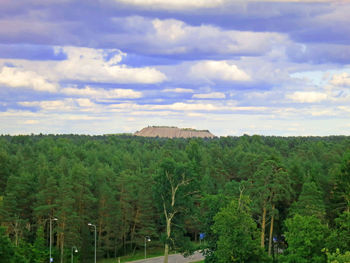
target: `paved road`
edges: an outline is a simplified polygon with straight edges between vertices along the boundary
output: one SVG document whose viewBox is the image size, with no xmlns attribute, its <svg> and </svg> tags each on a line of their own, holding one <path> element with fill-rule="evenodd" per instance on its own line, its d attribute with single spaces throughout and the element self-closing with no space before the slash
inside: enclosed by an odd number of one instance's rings
<svg viewBox="0 0 350 263">
<path fill-rule="evenodd" d="M 194 253 L 194 254 L 186 258 L 184 257 L 180 254 L 175 254 L 169 255 L 168 262 L 171 263 L 187 263 L 199 261 L 204 259 L 204 257 L 201 253 L 197 252 Z M 129 262 L 127 263 L 163 263 L 163 256 L 159 257 L 140 260 Z"/>
</svg>

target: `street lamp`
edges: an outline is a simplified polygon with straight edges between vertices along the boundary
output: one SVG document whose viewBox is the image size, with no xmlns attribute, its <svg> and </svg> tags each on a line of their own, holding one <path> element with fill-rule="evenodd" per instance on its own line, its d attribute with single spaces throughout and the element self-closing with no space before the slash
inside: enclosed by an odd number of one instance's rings
<svg viewBox="0 0 350 263">
<path fill-rule="evenodd" d="M 55 218 L 51 218 L 50 216 L 50 230 L 49 245 L 49 261 L 50 263 L 54 261 L 53 260 L 51 253 L 52 254 L 51 252 L 52 248 L 51 250 L 52 244 L 52 221 L 56 221 L 59 219 Z"/>
<path fill-rule="evenodd" d="M 94 262 L 96 263 L 96 225 L 92 224 L 93 223 L 88 223 L 88 226 L 93 226 L 94 227 L 95 235 L 95 245 L 94 258 Z"/>
<path fill-rule="evenodd" d="M 149 236 L 145 236 L 144 239 L 144 250 L 145 260 L 146 258 L 146 248 L 147 244 L 146 246 L 147 242 L 150 242 L 151 240 Z"/>
<path fill-rule="evenodd" d="M 71 250 L 71 263 L 73 263 L 73 252 L 78 253 L 78 250 L 76 246 L 73 246 Z"/>
</svg>

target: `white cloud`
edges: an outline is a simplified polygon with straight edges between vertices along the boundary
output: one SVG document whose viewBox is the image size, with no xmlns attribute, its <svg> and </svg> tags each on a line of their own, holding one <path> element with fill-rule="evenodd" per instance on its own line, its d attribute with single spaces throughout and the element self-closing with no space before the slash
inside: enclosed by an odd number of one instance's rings
<svg viewBox="0 0 350 263">
<path fill-rule="evenodd" d="M 126 54 L 117 49 L 97 49 L 77 47 L 55 47 L 55 53 L 66 53 L 68 59 L 57 61 L 37 61 L 13 59 L 0 60 L 3 65 L 10 63 L 15 67 L 8 67 L 4 66 L 0 76 L 0 83 L 7 83 L 15 87 L 25 85 L 30 88 L 37 90 L 46 90 L 52 92 L 56 91 L 59 81 L 75 81 L 105 83 L 116 83 L 127 84 L 132 83 L 141 84 L 150 84 L 161 83 L 167 79 L 165 75 L 157 69 L 150 67 L 129 67 L 123 64 L 122 61 Z"/>
<path fill-rule="evenodd" d="M 35 72 L 13 67 L 8 67 L 4 66 L 0 73 L 0 84 L 11 87 L 16 88 L 28 88 L 33 89 L 38 91 L 55 92 L 57 91 L 57 87 L 55 84 L 51 83 L 43 77 Z"/>
<path fill-rule="evenodd" d="M 338 110 L 339 109 L 343 111 L 350 112 L 350 107 L 348 106 L 338 106 Z"/>
<path fill-rule="evenodd" d="M 247 73 L 240 69 L 234 64 L 230 64 L 226 61 L 203 61 L 197 63 L 191 67 L 190 72 L 190 76 L 199 79 L 203 79 L 208 81 L 212 80 L 216 80 L 232 82 L 243 81 L 248 81 L 252 79 Z"/>
<path fill-rule="evenodd" d="M 182 93 L 193 93 L 194 91 L 193 89 L 179 88 L 166 88 L 168 89 L 163 89 L 162 92 L 167 92 Z"/>
<path fill-rule="evenodd" d="M 195 93 L 192 97 L 192 98 L 207 99 L 225 99 L 226 97 L 227 96 L 223 93 L 219 92 L 214 92 L 210 93 L 196 94 Z"/>
<path fill-rule="evenodd" d="M 206 116 L 205 114 L 196 112 L 189 112 L 185 114 L 190 117 L 201 117 L 202 118 Z"/>
<path fill-rule="evenodd" d="M 151 113 L 148 111 L 133 111 L 129 113 L 129 114 L 133 116 L 145 116 L 149 117 L 150 115 L 153 116 L 158 116 L 167 117 L 177 115 L 178 117 L 179 113 L 178 112 L 170 111 L 152 111 Z"/>
<path fill-rule="evenodd" d="M 133 103 L 127 103 L 113 104 L 109 105 L 109 108 L 119 111 L 121 110 L 131 112 L 137 110 L 155 111 L 162 110 L 188 111 L 194 111 L 198 110 L 203 111 L 201 110 L 207 111 L 218 110 L 218 107 L 212 104 L 195 103 L 191 103 L 175 102 L 177 103 L 162 105 L 141 105 Z"/>
<path fill-rule="evenodd" d="M 310 92 L 298 91 L 291 94 L 287 94 L 286 96 L 287 98 L 299 103 L 317 103 L 325 100 L 329 97 L 328 96 L 326 93 L 318 92 Z"/>
<path fill-rule="evenodd" d="M 141 7 L 146 9 L 167 10 L 174 10 L 181 11 L 195 9 L 213 8 L 218 7 L 223 7 L 231 3 L 238 3 L 241 1 L 231 0 L 114 0 L 115 2 L 130 5 Z M 246 2 L 329 2 L 329 0 L 246 0 L 240 2 L 243 4 Z M 334 0 L 339 2 L 344 1 L 348 1 L 346 0 Z"/>
<path fill-rule="evenodd" d="M 127 17 L 115 17 L 111 19 L 116 26 L 121 26 L 126 33 L 117 33 L 103 37 L 104 41 L 113 43 L 117 41 L 119 47 L 124 47 L 135 52 L 151 55 L 167 54 L 171 55 L 178 54 L 189 54 L 193 57 L 207 57 L 231 55 L 238 56 L 256 56 L 266 54 L 276 57 L 285 55 L 286 48 L 293 44 L 287 34 L 271 32 L 258 32 L 242 30 L 229 30 L 216 26 L 208 24 L 203 24 L 195 26 L 176 19 L 161 19 L 157 18 L 153 19 L 139 16 L 129 16 Z"/>
<path fill-rule="evenodd" d="M 33 124 L 37 124 L 40 122 L 37 120 L 26 120 L 22 123 L 24 124 L 33 125 Z"/>
<path fill-rule="evenodd" d="M 138 98 L 142 97 L 142 93 L 140 92 L 135 91 L 131 89 L 114 89 L 108 90 L 100 88 L 92 88 L 89 86 L 84 86 L 86 87 L 81 89 L 69 87 L 71 88 L 64 88 L 60 90 L 61 93 L 72 96 L 88 97 L 98 99 L 107 99 L 126 98 Z"/>
<path fill-rule="evenodd" d="M 289 44 L 289 40 L 287 36 L 279 33 L 242 31 L 234 30 L 226 30 L 210 25 L 191 26 L 179 20 L 173 19 L 152 19 L 154 20 L 145 19 L 140 22 L 138 17 L 129 17 L 128 19 L 130 25 L 132 20 L 136 20 L 139 28 L 149 28 L 151 23 L 153 30 L 146 31 L 146 38 L 143 34 L 139 36 L 141 42 L 147 41 L 147 46 L 152 53 L 178 54 L 191 53 L 218 54 L 247 55 L 256 55 L 266 53 L 270 51 L 277 45 L 284 45 Z M 138 34 L 145 31 L 137 30 Z"/>
<path fill-rule="evenodd" d="M 78 105 L 80 108 L 89 107 L 93 107 L 96 105 L 88 99 L 84 98 L 78 98 L 80 99 L 76 99 L 75 101 Z M 68 101 L 70 100 L 69 98 Z"/>
<path fill-rule="evenodd" d="M 214 104 L 216 103 L 205 103 L 177 102 L 172 104 L 158 105 L 148 105 L 150 104 L 142 105 L 134 103 L 128 103 L 112 104 L 107 107 L 112 111 L 117 112 L 124 112 L 122 113 L 137 111 L 147 111 L 151 116 L 154 111 L 171 111 L 188 112 L 186 111 L 194 112 L 198 111 L 215 112 L 221 111 L 230 112 L 253 111 L 263 112 L 269 109 L 267 107 L 251 106 L 236 106 L 228 104 L 224 105 L 220 103 Z"/>
<path fill-rule="evenodd" d="M 170 42 L 174 42 L 179 41 L 184 39 L 188 36 L 188 32 L 187 32 L 189 27 L 183 22 L 178 20 L 170 19 L 166 20 L 154 19 L 152 22 L 154 28 L 157 36 L 158 38 L 169 41 Z"/>
<path fill-rule="evenodd" d="M 292 2 L 309 3 L 316 2 L 314 3 L 321 2 L 328 2 L 328 3 L 331 1 L 327 0 L 249 0 L 247 1 L 262 2 Z M 337 2 L 346 1 L 348 0 L 334 0 L 334 2 Z"/>
<path fill-rule="evenodd" d="M 123 58 L 126 54 L 116 49 L 111 49 L 107 50 L 76 47 L 63 47 L 56 50 L 62 49 L 63 52 L 67 54 L 67 59 L 58 63 L 54 69 L 53 69 L 59 78 L 63 79 L 85 81 L 100 82 L 123 83 L 139 83 L 150 84 L 162 82 L 166 80 L 166 76 L 161 72 L 152 67 L 137 68 L 133 68 L 120 64 Z"/>
<path fill-rule="evenodd" d="M 344 72 L 340 74 L 334 74 L 330 82 L 332 84 L 336 86 L 350 86 L 350 74 L 345 72 Z"/>
<path fill-rule="evenodd" d="M 67 98 L 68 99 L 60 100 L 36 101 L 26 102 L 18 102 L 19 105 L 27 107 L 39 107 L 41 110 L 46 111 L 62 112 L 83 111 L 93 109 L 96 105 L 88 99 L 82 98 L 77 99 Z"/>
<path fill-rule="evenodd" d="M 311 110 L 310 113 L 312 116 L 335 116 L 336 114 L 333 109 L 329 109 L 331 110 L 327 109 L 319 110 L 320 109 L 316 110 L 318 109 L 314 110 Z"/>
<path fill-rule="evenodd" d="M 195 111 L 197 110 L 202 111 L 207 111 L 218 110 L 218 107 L 212 104 L 194 103 L 188 103 L 179 102 L 169 105 L 156 105 L 158 106 L 154 108 L 157 109 L 164 109 L 162 108 L 181 111 Z"/>
<path fill-rule="evenodd" d="M 156 9 L 173 9 L 178 10 L 189 9 L 206 8 L 210 8 L 219 6 L 228 1 L 226 0 L 189 0 L 191 1 L 185 0 L 114 0 L 117 2 L 136 6 L 140 6 L 145 8 Z"/>
</svg>

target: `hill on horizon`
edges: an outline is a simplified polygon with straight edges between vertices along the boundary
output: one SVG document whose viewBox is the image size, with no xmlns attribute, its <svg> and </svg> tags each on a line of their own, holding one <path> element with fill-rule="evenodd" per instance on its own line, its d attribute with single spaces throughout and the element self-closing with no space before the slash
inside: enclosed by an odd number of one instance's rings
<svg viewBox="0 0 350 263">
<path fill-rule="evenodd" d="M 199 130 L 188 128 L 183 128 L 164 126 L 149 126 L 147 127 L 146 127 L 141 130 L 134 133 L 135 136 L 152 137 L 173 138 L 190 138 L 194 137 L 205 138 L 212 138 L 217 137 L 208 130 Z"/>
</svg>

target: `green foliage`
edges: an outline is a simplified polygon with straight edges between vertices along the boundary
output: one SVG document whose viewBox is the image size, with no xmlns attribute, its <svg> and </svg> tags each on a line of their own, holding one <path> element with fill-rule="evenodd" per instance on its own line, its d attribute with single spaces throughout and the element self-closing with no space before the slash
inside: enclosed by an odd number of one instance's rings
<svg viewBox="0 0 350 263">
<path fill-rule="evenodd" d="M 26 263 L 28 262 L 23 256 L 19 254 L 16 248 L 11 242 L 7 235 L 5 233 L 5 228 L 1 227 L 0 228 L 0 263 Z"/>
<path fill-rule="evenodd" d="M 251 191 L 253 195 L 257 197 L 256 200 L 262 203 L 260 204 L 264 206 L 264 203 L 276 203 L 282 200 L 290 199 L 291 188 L 291 184 L 288 173 L 284 167 L 276 160 L 272 159 L 268 159 L 260 165 L 255 173 L 252 178 L 252 187 Z"/>
<path fill-rule="evenodd" d="M 33 256 L 33 260 L 31 260 L 31 262 L 36 263 L 40 263 L 45 262 L 48 257 L 48 250 L 46 246 L 44 236 L 44 232 L 42 227 L 39 227 L 36 234 L 36 239 L 33 245 L 32 250 Z"/>
<path fill-rule="evenodd" d="M 176 162 L 173 158 L 167 158 L 160 164 L 160 169 L 154 179 L 155 182 L 154 187 L 155 199 L 158 203 L 158 209 L 164 219 L 163 224 L 165 225 L 164 230 L 166 234 L 163 238 L 165 245 L 183 252 L 189 253 L 193 252 L 193 247 L 189 245 L 190 243 L 188 239 L 184 237 L 185 232 L 184 221 L 189 213 L 195 210 L 194 202 L 195 200 L 194 196 L 196 193 L 195 188 L 197 179 L 191 165 L 187 163 Z"/>
<path fill-rule="evenodd" d="M 288 245 L 284 259 L 282 262 L 295 263 L 321 262 L 325 262 L 325 256 L 321 252 L 325 245 L 325 238 L 327 234 L 327 230 L 326 226 L 321 223 L 320 219 L 314 216 L 302 216 L 297 214 L 292 218 L 290 218 L 285 221 L 286 227 L 285 238 Z"/>
<path fill-rule="evenodd" d="M 90 262 L 93 257 L 94 238 L 92 229 L 86 225 L 90 222 L 97 225 L 98 258 L 112 258 L 124 255 L 142 252 L 144 236 L 151 236 L 152 244 L 162 238 L 166 226 L 163 202 L 164 197 L 167 212 L 175 213 L 170 237 L 163 240 L 184 252 L 189 240 L 196 241 L 200 232 L 207 234 L 201 246 L 207 254 L 206 262 L 218 262 L 217 255 L 219 232 L 213 232 L 215 214 L 239 197 L 239 186 L 244 187 L 251 200 L 249 215 L 257 224 L 257 230 L 266 234 L 268 229 L 280 240 L 288 213 L 315 216 L 325 225 L 329 226 L 332 234 L 325 245 L 332 253 L 339 247 L 341 254 L 349 250 L 348 216 L 343 213 L 349 209 L 349 155 L 345 154 L 350 148 L 350 138 L 342 136 L 334 137 L 290 137 L 286 138 L 257 136 L 226 137 L 211 139 L 177 139 L 147 138 L 128 136 L 32 135 L 28 136 L 0 136 L 0 195 L 2 199 L 0 206 L 0 225 L 5 226 L 14 252 L 15 262 L 34 261 L 37 255 L 48 252 L 49 228 L 48 217 L 58 217 L 58 221 L 53 222 L 53 250 L 55 262 L 59 262 L 61 256 L 67 261 L 73 244 L 79 248 L 79 257 L 82 262 Z M 174 206 L 171 205 L 170 176 L 173 183 L 180 182 L 183 175 L 190 181 L 177 190 Z M 266 210 L 266 231 L 262 231 L 262 219 L 264 206 Z"/>
<path fill-rule="evenodd" d="M 325 206 L 322 193 L 317 186 L 315 182 L 311 181 L 306 181 L 303 185 L 301 193 L 299 196 L 298 201 L 293 204 L 291 208 L 290 215 L 292 216 L 296 214 L 308 216 L 314 216 L 320 219 L 320 220 L 324 220 L 326 215 Z"/>
<path fill-rule="evenodd" d="M 328 239 L 328 244 L 327 248 L 332 251 L 334 251 L 337 249 L 341 252 L 350 251 L 350 212 L 344 211 L 339 217 L 335 219 L 336 227 L 332 230 L 331 234 Z"/>
<path fill-rule="evenodd" d="M 214 218 L 215 222 L 212 228 L 213 228 L 214 233 L 218 235 L 217 248 L 215 252 L 218 262 L 224 263 L 237 262 L 263 262 L 266 257 L 259 245 L 259 233 L 256 224 L 252 218 L 249 206 L 249 201 L 242 195 L 238 201 L 233 201 L 226 207 L 216 214 Z"/>
<path fill-rule="evenodd" d="M 201 205 L 201 216 L 200 218 L 203 225 L 201 230 L 205 233 L 205 238 L 206 246 L 204 252 L 205 257 L 205 262 L 209 263 L 210 262 L 217 262 L 215 251 L 217 248 L 218 235 L 213 231 L 212 227 L 215 221 L 214 220 L 215 215 L 219 212 L 221 208 L 225 207 L 228 203 L 228 200 L 225 195 L 219 194 L 217 195 L 207 195 L 202 198 Z"/>
<path fill-rule="evenodd" d="M 0 196 L 3 195 L 3 194 L 5 190 L 8 178 L 10 176 L 11 172 L 11 162 L 9 154 L 4 150 L 0 146 Z M 3 143 L 2 140 L 0 143 Z"/>
<path fill-rule="evenodd" d="M 340 210 L 342 211 L 347 210 L 345 211 L 350 211 L 350 152 L 347 152 L 344 156 L 341 164 L 339 170 L 335 173 L 334 178 L 334 187 L 333 191 L 334 193 L 333 197 L 337 203 L 336 202 L 336 207 Z"/>
<path fill-rule="evenodd" d="M 343 254 L 341 254 L 339 249 L 337 249 L 336 252 L 332 253 L 330 253 L 326 250 L 327 259 L 327 263 L 349 263 L 350 261 L 350 251 L 347 251 Z"/>
<path fill-rule="evenodd" d="M 277 158 L 271 157 L 260 164 L 258 169 L 254 174 L 251 180 L 250 189 L 249 188 L 251 194 L 255 210 L 261 217 L 261 227 L 260 244 L 264 249 L 266 240 L 265 235 L 266 223 L 270 217 L 271 221 L 269 236 L 269 243 L 268 252 L 271 256 L 274 225 L 273 225 L 275 217 L 278 211 L 278 207 L 275 207 L 280 203 L 286 203 L 290 200 L 291 192 L 292 192 L 290 178 L 288 173 Z"/>
<path fill-rule="evenodd" d="M 10 240 L 5 234 L 5 229 L 2 227 L 0 227 L 0 262 L 14 262 L 15 250 Z"/>
</svg>

